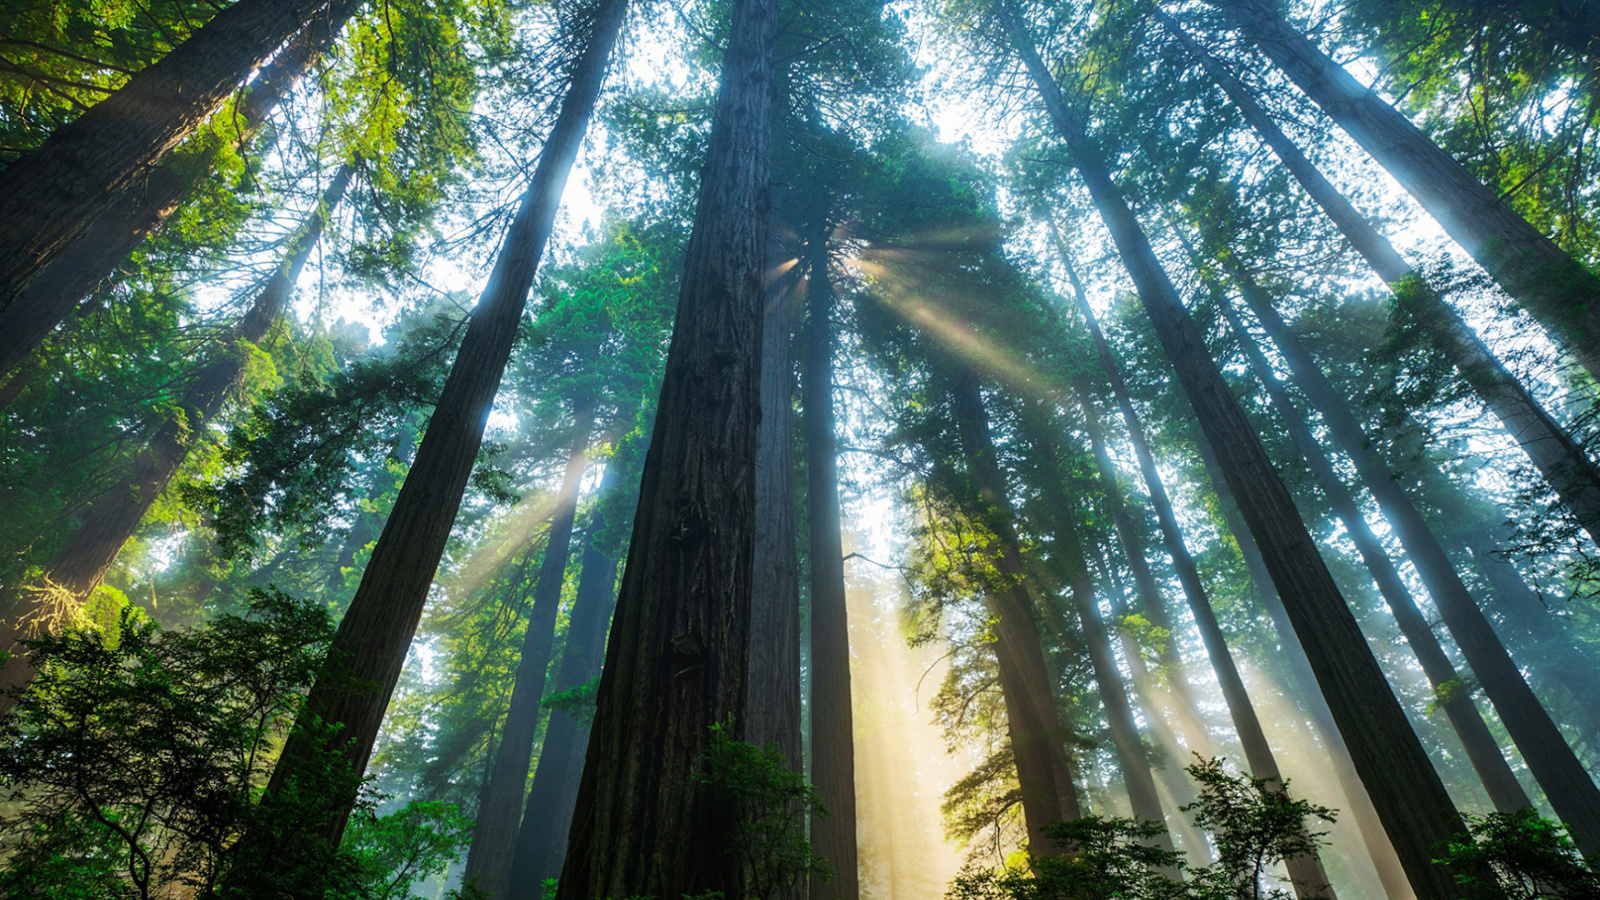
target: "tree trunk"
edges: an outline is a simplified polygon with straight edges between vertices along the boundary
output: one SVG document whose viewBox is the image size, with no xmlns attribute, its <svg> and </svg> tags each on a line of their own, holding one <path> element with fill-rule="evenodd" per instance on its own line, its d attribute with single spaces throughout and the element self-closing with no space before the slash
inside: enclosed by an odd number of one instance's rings
<svg viewBox="0 0 1600 900">
<path fill-rule="evenodd" d="M 1080 818 L 1081 810 L 1066 749 L 1069 735 L 1060 718 L 1015 533 L 1013 512 L 990 432 L 976 376 L 962 366 L 951 383 L 950 396 L 968 473 L 985 508 L 975 511 L 987 522 L 999 545 L 989 549 L 999 578 L 986 592 L 986 602 L 994 619 L 993 639 L 1010 738 L 1017 769 L 1030 853 L 1048 856 L 1052 844 L 1042 833 L 1044 824 Z"/>
<path fill-rule="evenodd" d="M 240 0 L 222 11 L 158 61 L 137 72 L 118 90 L 99 102 L 74 121 L 57 129 L 43 144 L 13 162 L 0 175 L 0 311 L 4 311 L 45 265 L 58 258 L 70 243 L 105 214 L 179 143 L 207 119 L 265 61 L 318 13 L 326 15 L 328 0 Z"/>
<path fill-rule="evenodd" d="M 1514 211 L 1497 193 L 1481 183 L 1394 107 L 1364 86 L 1286 21 L 1265 0 L 1209 0 L 1224 12 L 1315 102 L 1406 189 L 1455 241 L 1470 253 L 1508 293 L 1540 320 L 1594 378 L 1600 381 L 1600 280 Z"/>
<path fill-rule="evenodd" d="M 574 444 L 555 503 L 505 721 L 501 729 L 499 745 L 479 810 L 462 880 L 472 881 L 493 899 L 507 895 L 519 822 L 542 704 L 582 479 L 587 463 L 587 449 L 594 424 L 589 410 L 580 408 Z"/>
<path fill-rule="evenodd" d="M 793 339 L 793 281 L 780 275 L 769 281 L 764 314 L 761 372 L 761 409 L 756 466 L 756 529 L 749 651 L 749 684 L 745 717 L 748 741 L 760 747 L 775 743 L 793 773 L 804 772 L 801 735 L 799 568 L 797 551 L 792 450 L 794 387 Z"/>
<path fill-rule="evenodd" d="M 830 814 L 811 818 L 812 849 L 827 859 L 836 871 L 831 879 L 811 878 L 811 900 L 856 900 L 859 894 L 858 852 L 852 699 L 848 624 L 837 475 L 833 373 L 832 313 L 834 305 L 826 227 L 807 242 L 806 298 L 808 309 L 806 360 L 803 375 L 810 575 L 811 781 Z"/>
<path fill-rule="evenodd" d="M 195 440 L 200 439 L 244 376 L 252 345 L 262 342 L 279 323 L 297 280 L 320 237 L 331 211 L 342 199 L 354 170 L 348 165 L 340 169 L 324 191 L 320 204 L 290 243 L 288 253 L 277 271 L 266 281 L 248 309 L 231 331 L 228 347 L 203 367 L 184 395 L 181 416 L 158 429 L 129 467 L 127 474 L 83 510 L 76 530 L 35 583 L 19 587 L 0 627 L 0 652 L 17 650 L 17 641 L 54 629 L 64 613 L 75 608 L 101 581 L 154 502 L 160 497 L 185 460 Z M 19 654 L 0 667 L 0 690 L 23 686 L 32 678 L 33 670 L 26 657 Z M 9 711 L 16 699 L 0 692 L 0 716 Z"/>
<path fill-rule="evenodd" d="M 1230 266 L 1240 290 L 1294 375 L 1297 384 L 1323 418 L 1332 436 L 1353 462 L 1358 473 L 1396 533 L 1463 654 L 1552 805 L 1586 855 L 1600 850 L 1600 791 L 1527 684 L 1421 514 L 1368 441 L 1364 430 L 1344 399 L 1277 313 L 1269 296 L 1236 261 Z"/>
<path fill-rule="evenodd" d="M 1143 476 L 1167 548 L 1215 672 L 1252 775 L 1270 782 L 1275 790 L 1282 790 L 1281 773 L 1215 614 L 1195 562 L 1186 545 L 1170 499 L 1161 480 L 1140 419 L 1118 365 L 1057 232 L 1058 253 L 1072 283 L 1074 299 L 1095 343 L 1100 363 L 1110 383 Z M 1297 896 L 1304 900 L 1336 897 L 1320 858 L 1313 853 L 1285 861 Z M 1078 397 L 1094 444 L 1103 446 L 1103 431 L 1098 420 L 1098 414 L 1086 394 Z M 1102 479 L 1112 478 L 1115 474 L 1102 470 Z M 1096 457 L 1109 463 L 1102 448 Z"/>
<path fill-rule="evenodd" d="M 769 204 L 772 52 L 777 15 L 774 0 L 739 0 L 733 8 L 720 88 L 657 415 L 584 772 L 557 900 L 650 895 L 667 898 L 719 889 L 732 898 L 744 895 L 742 863 L 727 852 L 737 821 L 717 787 L 703 784 L 704 754 L 713 726 L 725 725 L 735 739 L 742 737 L 754 535 L 756 451 Z"/>
<path fill-rule="evenodd" d="M 559 875 L 574 810 L 589 726 L 563 710 L 552 709 L 518 833 L 505 900 L 542 900 L 544 882 Z M 599 675 L 616 594 L 617 558 L 603 549 L 601 536 L 613 524 L 607 520 L 602 504 L 626 483 L 635 480 L 635 473 L 618 474 L 613 460 L 602 479 L 596 511 L 589 524 L 581 572 L 556 682 L 558 691 L 568 691 L 588 683 Z"/>
<path fill-rule="evenodd" d="M 1405 900 L 1412 896 L 1406 876 L 1336 724 L 1256 544 L 1242 520 L 1237 505 L 1204 434 L 1196 434 L 1195 445 L 1217 498 L 1225 529 L 1234 538 L 1257 595 L 1272 622 L 1288 660 L 1291 680 L 1318 736 L 1329 752 L 1330 764 L 1349 805 L 1349 809 L 1388 900 Z"/>
<path fill-rule="evenodd" d="M 1452 361 L 1482 401 L 1518 443 L 1596 544 L 1600 544 L 1600 468 L 1492 353 L 1457 314 L 1284 134 L 1243 85 L 1168 17 L 1161 16 L 1168 30 L 1207 71 L 1285 166 L 1380 278 L 1392 287 L 1398 302 L 1411 309 L 1423 322 L 1425 331 L 1439 350 Z"/>
<path fill-rule="evenodd" d="M 15 370 L 31 351 L 55 328 L 149 236 L 177 210 L 199 180 L 214 168 L 215 151 L 206 151 L 206 158 L 186 160 L 181 167 L 162 165 L 150 167 L 130 189 L 119 194 L 103 215 L 96 218 L 48 265 L 43 267 L 16 299 L 0 313 L 0 377 Z M 237 123 L 236 146 L 244 146 L 286 95 L 337 40 L 340 31 L 361 5 L 362 0 L 334 0 L 322 15 L 317 15 L 252 81 L 233 118 Z"/>
<path fill-rule="evenodd" d="M 1090 143 L 1082 121 L 1048 71 L 1014 12 L 1004 9 L 1005 24 L 1077 166 L 1135 284 L 1145 308 L 1208 437 L 1281 595 L 1332 711 L 1411 882 L 1421 900 L 1457 900 L 1462 895 L 1451 867 L 1433 864 L 1436 846 L 1466 834 L 1464 823 L 1411 728 L 1267 454 L 1205 348 L 1202 335 L 1186 311 L 1098 151 Z"/>
<path fill-rule="evenodd" d="M 1338 475 L 1327 454 L 1228 301 L 1220 297 L 1220 308 L 1235 332 L 1250 365 L 1267 390 L 1274 407 L 1336 516 L 1344 525 L 1435 692 L 1438 705 L 1444 709 L 1496 810 L 1508 813 L 1533 806 L 1472 701 L 1472 692 L 1456 671 L 1378 537 L 1370 529 L 1353 496 Z"/>
<path fill-rule="evenodd" d="M 568 175 L 582 141 L 625 13 L 626 0 L 600 0 L 591 20 L 585 48 L 576 64 L 559 114 L 466 333 L 414 461 L 334 639 L 329 659 L 307 699 L 301 719 L 338 729 L 337 748 L 355 773 L 364 772 L 381 721 L 399 676 L 482 441 L 483 431 L 513 344 L 537 266 L 550 233 Z M 316 735 L 298 727 L 286 743 L 268 788 L 267 800 L 291 787 L 309 762 L 308 774 L 322 766 Z M 330 843 L 338 844 L 355 796 L 327 797 L 326 820 L 307 824 Z M 251 847 L 251 857 L 268 866 L 276 856 L 267 848 Z M 351 682 L 371 686 L 366 691 L 349 690 Z"/>
</svg>

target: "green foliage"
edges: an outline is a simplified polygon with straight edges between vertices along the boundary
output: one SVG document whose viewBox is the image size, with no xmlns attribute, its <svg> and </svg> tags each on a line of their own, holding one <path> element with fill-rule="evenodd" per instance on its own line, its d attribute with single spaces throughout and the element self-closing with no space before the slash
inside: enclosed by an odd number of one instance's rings
<svg viewBox="0 0 1600 900">
<path fill-rule="evenodd" d="M 124 609 L 112 633 L 83 628 L 27 643 L 28 656 L 39 672 L 0 727 L 0 780 L 10 804 L 0 826 L 0 893 L 8 897 L 248 897 L 266 886 L 253 876 L 256 860 L 241 859 L 235 851 L 245 832 L 270 834 L 275 855 L 299 867 L 270 885 L 278 894 L 344 900 L 408 900 L 412 883 L 447 866 L 465 844 L 469 824 L 447 806 L 416 803 L 388 816 L 376 817 L 365 800 L 341 849 L 331 849 L 306 831 L 327 795 L 359 788 L 360 780 L 337 753 L 309 767 L 315 777 L 287 792 L 290 799 L 269 809 L 257 802 L 283 737 L 299 710 L 302 696 L 320 669 L 334 630 L 326 612 L 273 590 L 257 590 L 247 615 L 218 617 L 203 627 L 165 631 L 133 609 Z"/>
<path fill-rule="evenodd" d="M 1439 861 L 1453 865 L 1462 887 L 1498 890 L 1509 900 L 1575 900 L 1600 896 L 1600 874 L 1582 857 L 1563 826 L 1541 817 L 1529 808 L 1510 813 L 1492 813 L 1484 817 L 1468 816 L 1471 838 L 1447 844 Z"/>
<path fill-rule="evenodd" d="M 545 697 L 541 705 L 550 709 L 560 710 L 585 725 L 591 725 L 596 712 L 599 675 L 587 682 L 565 691 L 558 692 Z"/>
<path fill-rule="evenodd" d="M 716 795 L 730 803 L 737 823 L 728 851 L 737 855 L 745 866 L 748 894 L 753 897 L 788 896 L 814 874 L 831 875 L 827 861 L 812 851 L 803 826 L 809 814 L 827 814 L 818 795 L 800 774 L 789 770 L 775 745 L 762 748 L 732 739 L 722 725 L 712 726 L 711 741 L 706 751 L 704 781 Z"/>
</svg>

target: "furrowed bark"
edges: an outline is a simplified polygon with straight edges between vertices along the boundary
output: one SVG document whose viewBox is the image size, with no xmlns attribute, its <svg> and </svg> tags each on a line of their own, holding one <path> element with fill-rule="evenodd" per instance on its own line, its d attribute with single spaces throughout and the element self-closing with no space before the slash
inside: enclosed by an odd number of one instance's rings
<svg viewBox="0 0 1600 900">
<path fill-rule="evenodd" d="M 1390 104 L 1359 82 L 1262 0 L 1208 0 L 1224 12 L 1323 110 L 1404 187 L 1455 241 L 1564 344 L 1567 350 L 1596 380 L 1600 380 L 1600 279 L 1515 212 L 1497 193 L 1484 185 Z"/>
<path fill-rule="evenodd" d="M 1241 344 L 1251 367 L 1267 390 L 1272 403 L 1332 509 L 1356 547 L 1435 692 L 1438 703 L 1448 717 L 1495 808 L 1506 813 L 1533 806 L 1506 761 L 1465 686 L 1377 536 L 1370 529 L 1354 498 L 1338 475 L 1325 450 L 1294 403 L 1226 298 L 1221 298 L 1220 307 Z"/>
<path fill-rule="evenodd" d="M 1600 544 L 1600 470 L 1574 437 L 1562 428 L 1456 313 L 1397 252 L 1391 243 L 1341 194 L 1263 110 L 1245 86 L 1166 15 L 1160 15 L 1165 26 L 1229 97 L 1250 125 L 1374 271 L 1425 324 L 1424 331 L 1446 358 L 1450 359 L 1489 410 L 1499 419 L 1596 544 Z"/>
<path fill-rule="evenodd" d="M 587 450 L 594 423 L 588 410 L 579 409 L 576 439 L 557 495 L 506 716 L 500 732 L 500 740 L 479 809 L 463 875 L 463 882 L 472 881 L 493 899 L 507 896 L 519 821 L 542 704 L 583 474 L 587 465 Z"/>
<path fill-rule="evenodd" d="M 1585 855 L 1600 851 L 1600 791 L 1524 679 L 1421 514 L 1367 438 L 1366 433 L 1345 400 L 1283 321 L 1265 291 L 1235 259 L 1229 266 L 1243 297 L 1289 366 L 1297 385 L 1322 416 L 1332 436 L 1352 462 L 1401 542 L 1457 644 L 1545 794 Z"/>
<path fill-rule="evenodd" d="M 812 900 L 856 900 L 859 894 L 858 853 L 852 700 L 846 591 L 844 577 L 833 392 L 833 294 L 825 227 L 808 241 L 806 360 L 803 376 L 810 565 L 811 781 L 831 815 L 811 818 L 811 838 L 814 850 L 829 860 L 836 873 L 828 881 L 813 876 L 810 886 Z"/>
<path fill-rule="evenodd" d="M 204 366 L 184 395 L 181 418 L 160 427 L 120 481 L 81 511 L 77 528 L 36 583 L 18 588 L 0 627 L 0 651 L 17 651 L 17 641 L 54 630 L 63 612 L 75 607 L 99 584 L 152 505 L 161 496 L 194 445 L 243 379 L 253 345 L 261 343 L 280 322 L 297 280 L 319 240 L 331 211 L 343 198 L 354 170 L 348 165 L 340 169 L 324 191 L 318 207 L 289 244 L 287 255 L 276 272 L 267 280 L 230 334 L 229 347 Z M 0 667 L 0 690 L 19 687 L 31 680 L 34 672 L 25 655 L 19 653 Z M 0 692 L 0 716 L 9 711 L 16 699 Z"/>
<path fill-rule="evenodd" d="M 1421 900 L 1458 900 L 1462 893 L 1451 867 L 1434 864 L 1435 847 L 1466 834 L 1465 825 L 1407 721 L 1271 461 L 1208 353 L 1198 328 L 1189 317 L 1098 150 L 1090 143 L 1083 120 L 1056 84 L 1014 11 L 1000 6 L 1003 21 L 1110 232 L 1182 385 L 1208 437 L 1294 624 L 1331 709 L 1410 880 Z"/>
<path fill-rule="evenodd" d="M 545 880 L 558 878 L 574 809 L 589 727 L 563 710 L 552 709 L 518 833 L 505 900 L 543 900 Z M 556 688 L 563 692 L 582 686 L 599 675 L 616 594 L 617 558 L 602 549 L 598 538 L 609 525 L 601 509 L 590 521 L 565 647 L 556 678 Z M 602 503 L 624 483 L 636 479 L 635 473 L 619 474 L 611 463 L 603 476 L 597 503 Z"/>
<path fill-rule="evenodd" d="M 0 377 L 15 370 L 34 348 L 127 259 L 140 243 L 177 211 L 194 187 L 215 165 L 212 155 L 151 167 L 53 261 L 42 270 L 0 315 Z M 238 105 L 234 118 L 238 125 L 236 146 L 245 146 L 299 79 L 330 49 L 363 0 L 334 0 L 261 70 Z"/>
<path fill-rule="evenodd" d="M 328 4 L 329 0 L 240 0 L 222 11 L 158 61 L 135 73 L 123 86 L 0 172 L 0 311 L 4 311 L 45 265 L 57 259 L 71 242 L 113 207 L 117 199 L 212 114 L 249 75 Z"/>
<path fill-rule="evenodd" d="M 1066 748 L 1069 735 L 1060 721 L 1054 690 L 1043 651 L 1034 605 L 1029 593 L 1013 523 L 1014 518 L 990 432 L 977 378 L 963 367 L 951 383 L 950 396 L 967 469 L 985 509 L 979 510 L 997 539 L 998 547 L 989 548 L 1000 582 L 986 590 L 986 602 L 993 617 L 994 645 L 1012 749 L 1016 762 L 1030 853 L 1049 856 L 1053 844 L 1041 831 L 1048 823 L 1079 818 L 1082 813 Z"/>
<path fill-rule="evenodd" d="M 735 739 L 742 738 L 753 555 L 760 362 L 769 220 L 772 53 L 777 16 L 774 0 L 741 0 L 734 4 L 719 93 L 656 421 L 641 487 L 641 497 L 598 697 L 598 705 L 557 900 L 642 896 L 674 897 L 714 890 L 742 897 L 744 863 L 727 852 L 737 815 L 715 787 L 703 784 L 704 756 L 713 726 L 724 725 Z"/>
<path fill-rule="evenodd" d="M 563 189 L 587 128 L 626 9 L 626 0 L 599 0 L 590 17 L 586 45 L 575 65 L 560 111 L 460 347 L 414 461 L 334 639 L 327 664 L 307 698 L 301 721 L 337 730 L 333 746 L 355 773 L 364 772 L 387 705 L 398 679 L 481 444 L 484 428 L 520 323 L 533 278 L 554 223 Z M 264 803 L 292 787 L 306 764 L 322 765 L 318 736 L 297 725 L 279 758 Z M 355 796 L 327 797 L 326 819 L 307 826 L 334 845 L 341 837 Z M 268 866 L 274 854 L 257 847 L 251 853 Z"/>
</svg>

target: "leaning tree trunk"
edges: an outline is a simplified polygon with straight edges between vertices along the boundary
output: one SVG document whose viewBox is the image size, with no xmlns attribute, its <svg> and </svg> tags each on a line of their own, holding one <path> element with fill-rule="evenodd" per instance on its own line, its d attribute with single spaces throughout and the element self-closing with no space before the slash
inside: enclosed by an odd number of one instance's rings
<svg viewBox="0 0 1600 900">
<path fill-rule="evenodd" d="M 555 502 L 505 721 L 480 805 L 463 875 L 463 882 L 473 882 L 491 898 L 505 898 L 509 885 L 519 821 L 542 704 L 581 485 L 593 423 L 590 411 L 580 407 L 575 440 Z"/>
<path fill-rule="evenodd" d="M 590 19 L 585 48 L 576 62 L 562 106 L 457 355 L 413 463 L 332 644 L 329 659 L 307 698 L 301 719 L 338 731 L 333 747 L 356 774 L 364 771 L 390 696 L 398 679 L 478 452 L 485 425 L 514 342 L 537 267 L 554 222 L 566 180 L 580 146 L 624 18 L 627 0 L 600 0 Z M 297 728 L 286 743 L 268 788 L 266 803 L 326 766 L 314 728 Z M 306 827 L 333 844 L 341 838 L 355 795 L 325 796 L 326 816 Z M 275 856 L 268 847 L 247 846 L 250 865 L 270 866 Z M 353 681 L 371 688 L 356 692 L 346 687 Z"/>
<path fill-rule="evenodd" d="M 776 745 L 792 772 L 802 773 L 799 579 L 792 456 L 794 386 L 792 301 L 795 281 L 784 274 L 772 278 L 768 285 L 764 316 L 761 370 L 761 409 L 756 466 L 756 531 L 749 648 L 749 684 L 745 716 L 748 742 L 758 746 Z"/>
<path fill-rule="evenodd" d="M 743 863 L 729 854 L 738 816 L 716 786 L 704 784 L 704 752 L 717 725 L 742 738 L 753 551 L 760 368 L 769 209 L 772 53 L 777 21 L 775 0 L 741 0 L 734 4 L 722 75 L 657 416 L 580 791 L 557 900 L 651 896 L 670 898 L 719 890 L 731 897 L 743 896 Z"/>
<path fill-rule="evenodd" d="M 857 823 L 850 658 L 839 500 L 833 391 L 832 286 L 825 227 L 807 241 L 807 307 L 806 363 L 803 376 L 810 567 L 811 781 L 830 814 L 811 818 L 812 847 L 836 870 L 831 880 L 813 876 L 810 886 L 812 900 L 856 900 L 859 894 Z"/>
<path fill-rule="evenodd" d="M 543 900 L 545 881 L 559 876 L 574 808 L 588 734 L 588 724 L 562 709 L 552 709 L 518 832 L 505 900 Z M 588 526 L 581 570 L 564 648 L 555 683 L 558 690 L 569 691 L 589 683 L 599 675 L 615 598 L 618 559 L 604 549 L 606 532 L 613 527 L 625 527 L 627 522 L 610 523 L 604 504 L 626 483 L 636 480 L 636 473 L 618 474 L 614 462 L 606 467 L 596 502 L 596 510 Z"/>
<path fill-rule="evenodd" d="M 1281 773 L 1219 623 L 1194 560 L 1187 547 L 1168 494 L 1161 479 L 1140 418 L 1128 390 L 1119 365 L 1101 328 L 1057 232 L 1058 254 L 1072 284 L 1075 301 L 1094 342 L 1101 367 L 1110 384 L 1149 493 L 1166 546 L 1211 661 L 1252 775 L 1270 782 L 1275 790 L 1283 790 Z M 1298 898 L 1333 898 L 1335 894 L 1319 856 L 1314 852 L 1285 861 Z M 1096 409 L 1085 393 L 1078 398 L 1094 445 L 1103 448 L 1104 440 Z M 1115 475 L 1104 468 L 1110 461 L 1102 449 L 1096 455 L 1102 479 L 1110 481 Z"/>
<path fill-rule="evenodd" d="M 1461 679 L 1378 537 L 1372 531 L 1349 490 L 1343 483 L 1323 447 L 1226 298 L 1219 298 L 1221 311 L 1230 324 L 1258 380 L 1262 382 L 1285 427 L 1331 507 L 1362 558 L 1435 692 L 1437 704 L 1445 711 L 1496 810 L 1507 813 L 1533 806 L 1510 768 Z"/>
<path fill-rule="evenodd" d="M 159 428 L 139 455 L 130 464 L 127 474 L 82 511 L 77 528 L 36 582 L 19 587 L 0 625 L 0 651 L 13 652 L 19 641 L 53 629 L 65 611 L 73 609 L 100 583 L 122 549 L 181 466 L 198 436 L 202 436 L 242 379 L 249 361 L 250 346 L 262 342 L 279 323 L 299 276 L 319 239 L 332 210 L 342 200 L 354 170 L 348 165 L 339 170 L 324 191 L 318 206 L 290 243 L 287 257 L 261 288 L 247 311 L 231 331 L 227 348 L 205 366 L 183 396 L 182 417 Z M 25 655 L 20 653 L 0 667 L 0 716 L 9 711 L 16 698 L 2 691 L 25 685 L 34 672 Z"/>
<path fill-rule="evenodd" d="M 162 165 L 151 167 L 100 216 L 51 263 L 43 268 L 5 310 L 0 312 L 0 377 L 15 370 L 30 352 L 147 238 L 176 211 L 201 178 L 214 168 L 218 148 L 207 147 L 198 158 L 182 160 L 182 166 Z M 318 14 L 274 59 L 263 67 L 236 108 L 236 146 L 244 146 L 293 87 L 335 43 L 341 30 L 364 0 L 336 0 Z"/>
<path fill-rule="evenodd" d="M 123 86 L 70 123 L 57 129 L 43 144 L 13 162 L 0 175 L 0 311 L 4 311 L 45 265 L 58 258 L 70 243 L 103 216 L 185 137 L 196 129 L 286 41 L 328 6 L 328 0 L 240 0 L 217 14 L 160 60 L 134 74 Z"/>
<path fill-rule="evenodd" d="M 1266 0 L 1209 0 L 1224 12 L 1315 102 L 1406 189 L 1437 222 L 1516 299 L 1557 337 L 1593 377 L 1600 381 L 1600 279 L 1514 211 L 1496 192 L 1485 186 L 1396 109 L 1358 81 L 1286 21 Z"/>
<path fill-rule="evenodd" d="M 1358 768 L 1420 900 L 1459 900 L 1454 867 L 1434 864 L 1435 848 L 1466 833 L 1465 825 L 1400 707 L 1263 446 L 1204 346 L 1203 336 L 1186 311 L 1097 148 L 1090 143 L 1081 115 L 1069 105 L 1014 11 L 1000 7 L 1005 24 L 1114 241 L 1181 384 L 1212 444 L 1246 521 L 1259 546 Z"/>
<path fill-rule="evenodd" d="M 1379 277 L 1392 287 L 1397 301 L 1419 318 L 1429 339 L 1455 366 L 1482 401 L 1517 442 L 1595 543 L 1600 544 L 1600 470 L 1571 435 L 1565 431 L 1456 313 L 1399 254 L 1390 242 L 1342 195 L 1283 132 L 1237 79 L 1167 16 L 1161 16 L 1168 30 L 1206 70 L 1284 165 Z"/>
<path fill-rule="evenodd" d="M 1450 631 L 1550 803 L 1586 854 L 1600 850 L 1600 791 L 1520 673 L 1422 515 L 1368 439 L 1363 428 L 1345 400 L 1280 318 L 1269 296 L 1236 261 L 1230 267 L 1242 294 L 1289 366 L 1300 389 L 1321 414 L 1333 437 L 1353 463 L 1360 477 L 1396 533 Z"/>
<path fill-rule="evenodd" d="M 1030 853 L 1048 856 L 1051 846 L 1042 829 L 1052 822 L 1078 819 L 1082 813 L 1066 749 L 1069 735 L 1062 725 L 1016 538 L 1012 509 L 998 461 L 976 375 L 962 365 L 950 386 L 952 408 L 968 472 L 984 508 L 978 511 L 997 539 L 989 554 L 998 573 L 996 583 L 986 589 L 986 601 L 993 618 L 993 645 L 1019 783 Z"/>
</svg>

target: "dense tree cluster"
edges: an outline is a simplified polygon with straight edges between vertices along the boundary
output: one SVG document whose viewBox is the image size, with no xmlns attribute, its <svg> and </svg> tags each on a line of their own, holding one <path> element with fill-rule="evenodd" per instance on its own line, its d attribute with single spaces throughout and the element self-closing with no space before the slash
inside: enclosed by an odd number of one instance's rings
<svg viewBox="0 0 1600 900">
<path fill-rule="evenodd" d="M 22 897 L 851 900 L 911 892 L 869 780 L 940 791 L 951 900 L 1596 898 L 1600 890 L 1600 191 L 1600 15 L 1593 3 L 1540 0 L 1064 0 L 384 0 L 9 0 L 0 6 L 0 835 L 0 894 Z M 897 641 L 937 651 L 924 706 L 945 744 L 900 748 L 904 759 L 950 756 L 965 772 L 934 787 L 864 750 L 882 715 L 862 614 L 892 606 Z"/>
</svg>

